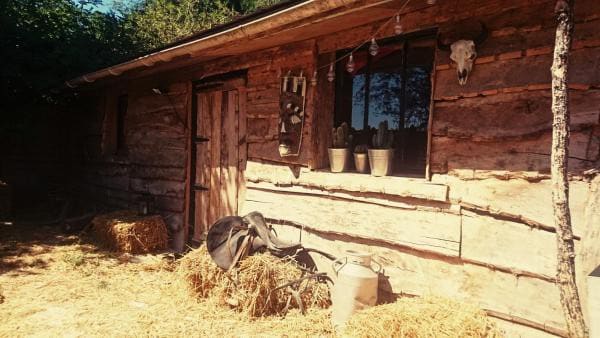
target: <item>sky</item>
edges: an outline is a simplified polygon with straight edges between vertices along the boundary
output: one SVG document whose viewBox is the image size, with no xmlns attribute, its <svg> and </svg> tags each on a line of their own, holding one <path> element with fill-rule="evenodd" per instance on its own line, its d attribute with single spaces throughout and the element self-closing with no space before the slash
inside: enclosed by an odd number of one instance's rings
<svg viewBox="0 0 600 338">
<path fill-rule="evenodd" d="M 102 0 L 102 4 L 95 6 L 88 6 L 95 10 L 105 13 L 109 12 L 115 3 L 120 4 L 122 4 L 126 6 L 131 6 L 137 2 L 141 1 L 139 0 Z M 73 0 L 71 1 L 78 2 L 77 0 Z"/>
</svg>

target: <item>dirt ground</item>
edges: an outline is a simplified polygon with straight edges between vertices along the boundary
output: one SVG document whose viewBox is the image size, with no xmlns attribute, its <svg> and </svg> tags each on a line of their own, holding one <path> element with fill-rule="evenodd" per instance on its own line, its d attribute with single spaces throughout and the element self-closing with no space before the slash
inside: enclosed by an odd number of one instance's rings
<svg viewBox="0 0 600 338">
<path fill-rule="evenodd" d="M 129 256 L 108 252 L 97 246 L 89 239 L 62 233 L 60 227 L 36 226 L 0 226 L 0 337 L 39 336 L 62 336 L 71 337 L 112 336 L 127 337 L 150 336 L 296 336 L 332 336 L 328 310 L 313 310 L 304 316 L 298 313 L 291 313 L 285 318 L 274 317 L 252 321 L 241 315 L 210 302 L 197 302 L 187 291 L 184 284 L 173 270 L 174 264 L 168 255 Z"/>
</svg>

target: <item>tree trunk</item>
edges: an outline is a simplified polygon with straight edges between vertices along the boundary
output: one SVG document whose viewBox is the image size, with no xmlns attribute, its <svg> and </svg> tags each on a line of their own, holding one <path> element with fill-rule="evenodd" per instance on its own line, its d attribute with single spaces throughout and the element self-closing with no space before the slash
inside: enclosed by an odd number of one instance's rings
<svg viewBox="0 0 600 338">
<path fill-rule="evenodd" d="M 557 26 L 552 71 L 552 96 L 553 130 L 551 157 L 552 195 L 554 214 L 554 220 L 557 236 L 557 282 L 559 287 L 561 302 L 569 334 L 572 337 L 588 337 L 576 283 L 574 241 L 569 208 L 568 163 L 569 128 L 568 89 L 568 74 L 569 52 L 572 40 L 573 24 L 573 6 L 574 0 L 558 0 L 555 9 L 557 17 Z"/>
</svg>

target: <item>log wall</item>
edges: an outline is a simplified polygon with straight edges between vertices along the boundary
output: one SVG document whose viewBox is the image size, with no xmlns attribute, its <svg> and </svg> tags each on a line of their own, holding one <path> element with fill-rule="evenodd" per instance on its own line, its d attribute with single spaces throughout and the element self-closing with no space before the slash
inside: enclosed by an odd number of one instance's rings
<svg viewBox="0 0 600 338">
<path fill-rule="evenodd" d="M 336 50 L 362 44 L 379 26 L 379 22 L 304 41 L 204 63 L 187 62 L 185 66 L 130 78 L 128 85 L 129 103 L 127 143 L 129 152 L 125 159 L 102 155 L 102 124 L 88 122 L 102 120 L 106 97 L 99 95 L 83 113 L 86 129 L 85 184 L 101 202 L 120 207 L 131 205 L 137 195 L 147 192 L 157 197 L 157 206 L 174 230 L 182 228 L 185 212 L 187 149 L 186 135 L 191 93 L 191 82 L 207 76 L 243 69 L 247 70 L 247 150 L 245 199 L 240 200 L 242 213 L 258 210 L 277 226 L 280 236 L 340 254 L 351 248 L 372 252 L 385 269 L 379 286 L 383 293 L 419 295 L 433 293 L 477 302 L 513 332 L 527 336 L 565 335 L 565 325 L 554 280 L 556 255 L 549 176 L 551 116 L 550 107 L 550 69 L 553 40 L 553 0 L 516 0 L 494 1 L 458 0 L 438 2 L 437 6 L 409 8 L 402 20 L 407 33 L 437 27 L 444 33 L 468 17 L 480 18 L 492 32 L 480 49 L 478 60 L 466 86 L 459 86 L 448 53 L 437 50 L 430 134 L 431 141 L 428 180 L 396 177 L 380 178 L 348 173 L 334 174 L 327 172 L 327 150 L 333 117 L 334 85 L 326 81 L 324 71 L 319 72 L 317 87 L 308 87 L 303 146 L 299 157 L 278 157 L 278 79 L 284 72 L 301 70 L 310 76 L 315 68 L 329 63 Z M 594 28 L 600 23 L 600 8 L 591 0 L 577 2 L 571 81 L 572 132 L 570 169 L 574 176 L 569 194 L 579 256 L 586 270 L 597 263 L 597 246 L 590 244 L 597 234 L 590 230 L 593 214 L 587 201 L 596 198 L 599 189 L 578 178 L 581 171 L 600 165 L 600 36 Z M 155 96 L 150 90 L 155 84 L 171 84 L 171 96 L 177 115 L 163 96 Z M 392 27 L 385 27 L 378 37 L 393 36 Z"/>
<path fill-rule="evenodd" d="M 195 65 L 182 71 L 176 76 L 164 74 L 126 81 L 115 87 L 101 89 L 82 98 L 76 117 L 79 128 L 73 131 L 80 142 L 77 147 L 82 161 L 80 187 L 96 203 L 109 209 L 126 208 L 135 208 L 137 197 L 150 194 L 154 197 L 154 211 L 162 215 L 170 226 L 172 239 L 176 238 L 180 249 L 183 241 L 186 205 L 186 185 L 188 162 L 188 121 L 191 108 L 191 82 L 209 76 L 243 69 L 247 70 L 247 105 L 246 112 L 248 128 L 246 142 L 249 159 L 282 162 L 278 155 L 279 77 L 289 70 L 310 74 L 313 68 L 314 41 L 306 41 L 295 44 L 269 49 L 250 56 L 224 59 L 211 63 Z M 117 97 L 123 94 L 128 95 L 128 106 L 125 124 L 126 134 L 126 150 L 115 155 L 113 141 L 106 138 L 114 137 Z M 290 163 L 297 165 L 307 165 L 311 147 L 305 145 L 299 157 L 291 158 Z M 307 115 L 303 142 L 311 144 L 311 116 Z M 312 109 L 312 92 L 308 92 L 307 109 Z M 168 94 L 156 95 L 151 88 L 161 88 Z"/>
<path fill-rule="evenodd" d="M 123 85 L 119 88 L 107 90 L 84 101 L 78 118 L 80 125 L 86 127 L 76 131 L 81 139 L 86 140 L 79 152 L 82 161 L 80 186 L 90 199 L 102 208 L 111 209 L 136 208 L 137 197 L 150 194 L 154 197 L 153 211 L 162 214 L 169 226 L 172 235 L 180 234 L 183 227 L 186 168 L 186 123 L 191 97 L 188 84 L 173 84 L 167 88 L 169 97 L 153 93 L 150 88 Z M 114 115 L 116 111 L 116 98 L 122 94 L 128 94 L 128 107 L 125 122 L 126 135 L 125 139 L 126 147 L 116 155 L 111 143 L 115 140 L 108 140 L 109 135 L 114 135 Z"/>
<path fill-rule="evenodd" d="M 555 282 L 556 254 L 549 176 L 549 156 L 551 138 L 550 72 L 554 25 L 551 1 L 491 1 L 485 6 L 478 2 L 474 7 L 492 33 L 480 48 L 478 61 L 467 85 L 459 87 L 454 68 L 449 63 L 449 54 L 438 50 L 436 57 L 431 131 L 430 168 L 432 182 L 402 178 L 372 178 L 354 174 L 333 174 L 265 161 L 249 161 L 246 176 L 248 183 L 244 212 L 259 210 L 266 215 L 284 237 L 343 254 L 343 250 L 353 248 L 370 252 L 384 265 L 385 273 L 379 288 L 394 293 L 419 294 L 436 293 L 477 302 L 493 316 L 510 325 L 511 334 L 530 336 L 565 335 L 565 325 Z M 572 64 L 571 87 L 572 130 L 570 170 L 576 175 L 599 164 L 600 152 L 598 135 L 600 86 L 598 73 L 600 62 L 599 36 L 593 29 L 599 22 L 600 9 L 588 1 L 579 3 Z M 308 163 L 311 169 L 327 167 L 326 151 L 333 109 L 333 86 L 320 75 L 314 115 L 312 160 Z M 431 27 L 433 15 L 441 30 L 450 30 L 455 23 L 468 17 L 457 8 L 469 8 L 467 1 L 441 2 L 438 7 L 408 14 L 403 18 L 407 32 Z M 317 39 L 318 65 L 327 64 L 335 51 L 362 43 L 377 27 L 377 23 Z M 586 200 L 595 195 L 587 182 L 575 180 L 571 186 L 571 207 L 576 235 L 580 237 L 589 232 L 589 218 L 585 213 Z M 589 258 L 592 243 L 577 241 L 578 254 Z M 392 35 L 390 26 L 380 37 Z M 582 298 L 586 297 L 585 287 L 581 285 Z M 581 275 L 585 265 L 578 265 Z"/>
</svg>

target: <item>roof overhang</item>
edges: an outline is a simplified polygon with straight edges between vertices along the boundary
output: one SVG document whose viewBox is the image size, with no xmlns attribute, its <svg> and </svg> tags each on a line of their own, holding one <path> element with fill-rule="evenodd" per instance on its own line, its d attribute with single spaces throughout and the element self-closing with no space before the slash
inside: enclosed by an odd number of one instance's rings
<svg viewBox="0 0 600 338">
<path fill-rule="evenodd" d="M 267 10 L 255 15 L 251 15 L 200 33 L 148 54 L 66 81 L 66 85 L 71 88 L 118 76 L 133 70 L 138 70 L 170 62 L 176 58 L 191 58 L 200 62 L 225 56 L 235 55 L 311 38 L 325 34 L 389 17 L 395 13 L 406 0 L 305 0 L 286 2 L 272 10 Z M 406 11 L 415 10 L 411 5 Z M 424 1 L 415 0 L 414 3 L 421 3 Z"/>
</svg>

